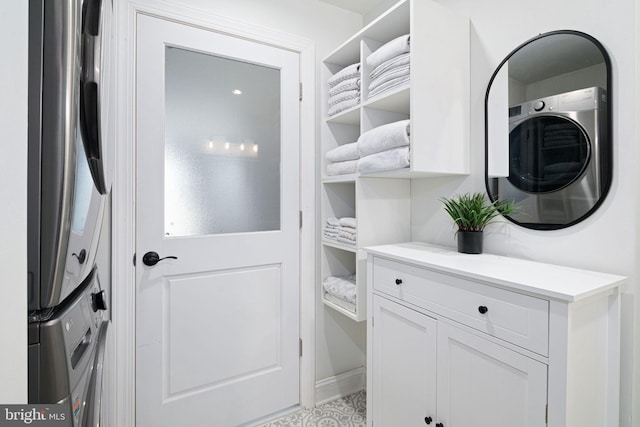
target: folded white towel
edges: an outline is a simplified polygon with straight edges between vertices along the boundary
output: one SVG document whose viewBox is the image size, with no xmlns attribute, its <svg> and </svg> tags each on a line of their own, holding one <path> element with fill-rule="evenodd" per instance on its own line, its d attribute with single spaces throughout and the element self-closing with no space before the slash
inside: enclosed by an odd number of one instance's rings
<svg viewBox="0 0 640 427">
<path fill-rule="evenodd" d="M 394 57 L 410 51 L 410 36 L 407 34 L 390 41 L 379 48 L 367 57 L 366 62 L 370 69 L 374 69 L 384 62 Z"/>
<path fill-rule="evenodd" d="M 341 82 L 353 78 L 358 78 L 360 75 L 360 63 L 354 63 L 342 69 L 328 79 L 328 85 L 331 87 L 337 86 L 336 85 Z"/>
<path fill-rule="evenodd" d="M 352 217 L 343 217 L 338 220 L 339 221 L 339 225 L 343 227 L 350 227 L 356 230 L 357 224 L 356 218 Z"/>
<path fill-rule="evenodd" d="M 337 104 L 347 100 L 359 98 L 360 96 L 360 90 L 349 90 L 351 91 L 345 91 L 337 94 L 337 95 L 328 98 L 328 104 L 330 107 Z"/>
<path fill-rule="evenodd" d="M 379 95 L 384 92 L 408 84 L 410 81 L 410 76 L 408 73 L 407 75 L 396 78 L 388 81 L 380 85 L 371 91 L 368 95 L 368 99 L 371 99 Z"/>
<path fill-rule="evenodd" d="M 340 236 L 338 236 L 336 239 L 337 242 L 348 245 L 355 246 L 357 241 L 350 239 Z"/>
<path fill-rule="evenodd" d="M 331 162 L 343 161 L 350 160 L 357 160 L 360 156 L 358 150 L 357 142 L 351 142 L 353 143 L 344 144 L 337 147 L 333 149 L 328 151 L 325 155 L 326 159 Z"/>
<path fill-rule="evenodd" d="M 324 279 L 322 284 L 325 291 L 326 292 L 345 301 L 355 304 L 357 297 L 356 283 L 355 282 L 356 279 L 355 276 L 337 277 L 330 276 Z"/>
<path fill-rule="evenodd" d="M 388 60 L 384 62 L 375 68 L 370 74 L 370 80 L 373 80 L 385 72 L 396 67 L 410 64 L 410 53 L 404 53 Z"/>
<path fill-rule="evenodd" d="M 355 235 L 357 231 L 356 228 L 344 226 L 340 226 L 338 229 L 339 232 L 345 231 L 343 232 L 349 233 Z"/>
<path fill-rule="evenodd" d="M 327 175 L 331 176 L 338 175 L 351 174 L 356 172 L 357 164 L 358 160 L 351 160 L 345 161 L 331 163 L 327 165 L 326 170 Z"/>
<path fill-rule="evenodd" d="M 342 92 L 350 90 L 359 90 L 361 81 L 359 77 L 355 77 L 350 79 L 345 80 L 339 83 L 330 89 L 328 93 L 330 97 Z"/>
<path fill-rule="evenodd" d="M 326 221 L 327 225 L 329 226 L 333 226 L 337 228 L 339 225 L 340 227 L 340 222 L 338 218 L 334 217 L 328 217 Z"/>
<path fill-rule="evenodd" d="M 349 231 L 343 230 L 341 229 L 338 234 L 338 238 L 339 237 L 355 242 L 356 240 L 356 234 L 348 232 Z"/>
<path fill-rule="evenodd" d="M 327 114 L 328 116 L 332 116 L 356 106 L 360 103 L 360 96 L 355 98 L 346 100 L 332 106 L 328 109 Z"/>
<path fill-rule="evenodd" d="M 367 90 L 372 91 L 383 84 L 389 81 L 399 78 L 410 76 L 410 65 L 408 64 L 397 66 L 386 71 L 370 82 Z"/>
<path fill-rule="evenodd" d="M 357 170 L 362 173 L 376 172 L 399 169 L 408 167 L 410 164 L 409 147 L 399 147 L 388 150 L 363 157 L 358 161 Z"/>
<path fill-rule="evenodd" d="M 362 157 L 375 153 L 387 150 L 391 148 L 409 145 L 410 120 L 409 119 L 391 123 L 377 127 L 366 132 L 361 135 L 358 140 L 358 149 L 361 156 Z"/>
</svg>

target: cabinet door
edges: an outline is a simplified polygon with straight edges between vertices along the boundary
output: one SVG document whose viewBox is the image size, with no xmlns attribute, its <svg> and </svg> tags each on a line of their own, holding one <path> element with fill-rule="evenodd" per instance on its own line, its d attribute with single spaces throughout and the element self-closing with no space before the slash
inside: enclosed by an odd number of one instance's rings
<svg viewBox="0 0 640 427">
<path fill-rule="evenodd" d="M 541 427 L 546 425 L 547 381 L 547 365 L 539 362 L 444 322 L 438 322 L 438 421 L 445 427 Z"/>
<path fill-rule="evenodd" d="M 374 294 L 373 301 L 373 313 L 374 321 L 372 333 L 373 339 L 372 394 L 371 399 L 373 424 L 377 427 L 401 427 L 425 426 L 425 418 L 431 417 L 435 426 L 436 396 L 436 338 L 437 328 L 436 320 Z"/>
</svg>

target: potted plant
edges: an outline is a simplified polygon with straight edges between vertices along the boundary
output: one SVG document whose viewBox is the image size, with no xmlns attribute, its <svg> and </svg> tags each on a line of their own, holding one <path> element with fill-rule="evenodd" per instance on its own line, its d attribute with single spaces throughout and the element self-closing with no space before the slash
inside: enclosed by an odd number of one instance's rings
<svg viewBox="0 0 640 427">
<path fill-rule="evenodd" d="M 443 197 L 441 200 L 444 205 L 445 210 L 450 216 L 458 227 L 457 233 L 456 231 L 459 252 L 477 254 L 482 253 L 482 247 L 483 231 L 485 227 L 500 215 L 507 215 L 513 212 L 516 208 L 514 202 L 508 201 L 489 201 L 484 193 L 467 193 L 449 198 Z"/>
</svg>

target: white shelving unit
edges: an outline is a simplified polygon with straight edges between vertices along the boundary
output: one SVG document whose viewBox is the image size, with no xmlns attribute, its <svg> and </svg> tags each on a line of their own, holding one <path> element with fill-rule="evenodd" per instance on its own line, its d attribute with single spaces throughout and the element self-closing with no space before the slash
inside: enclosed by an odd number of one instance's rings
<svg viewBox="0 0 640 427">
<path fill-rule="evenodd" d="M 410 240 L 410 192 L 411 178 L 468 174 L 469 167 L 469 23 L 467 18 L 458 15 L 431 0 L 404 0 L 399 2 L 344 43 L 322 61 L 323 120 L 321 130 L 322 210 L 322 227 L 328 217 L 355 217 L 357 221 L 357 245 L 353 247 L 325 240 L 322 241 L 322 277 L 356 275 L 358 297 L 356 306 L 337 305 L 323 296 L 324 303 L 357 321 L 366 321 L 366 253 L 361 249 L 367 246 L 406 241 Z M 376 127 L 403 119 L 411 119 L 410 168 L 373 173 L 326 176 L 326 152 L 341 145 L 356 141 L 361 134 Z M 409 83 L 369 99 L 367 91 L 370 71 L 366 64 L 366 57 L 389 41 L 406 34 L 410 35 L 411 78 Z M 359 105 L 330 117 L 326 117 L 328 92 L 327 80 L 343 68 L 357 62 L 361 63 L 361 96 Z"/>
</svg>

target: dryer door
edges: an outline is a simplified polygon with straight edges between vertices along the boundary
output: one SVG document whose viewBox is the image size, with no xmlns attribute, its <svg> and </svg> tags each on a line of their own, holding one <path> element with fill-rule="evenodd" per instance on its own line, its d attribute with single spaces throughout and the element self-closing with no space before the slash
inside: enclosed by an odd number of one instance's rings
<svg viewBox="0 0 640 427">
<path fill-rule="evenodd" d="M 508 180 L 516 188 L 527 193 L 536 194 L 555 192 L 568 186 L 580 178 L 587 167 L 591 154 L 591 149 L 588 136 L 582 127 L 574 121 L 566 117 L 551 115 L 539 115 L 525 120 L 516 125 L 510 132 L 509 139 L 509 173 Z"/>
</svg>

